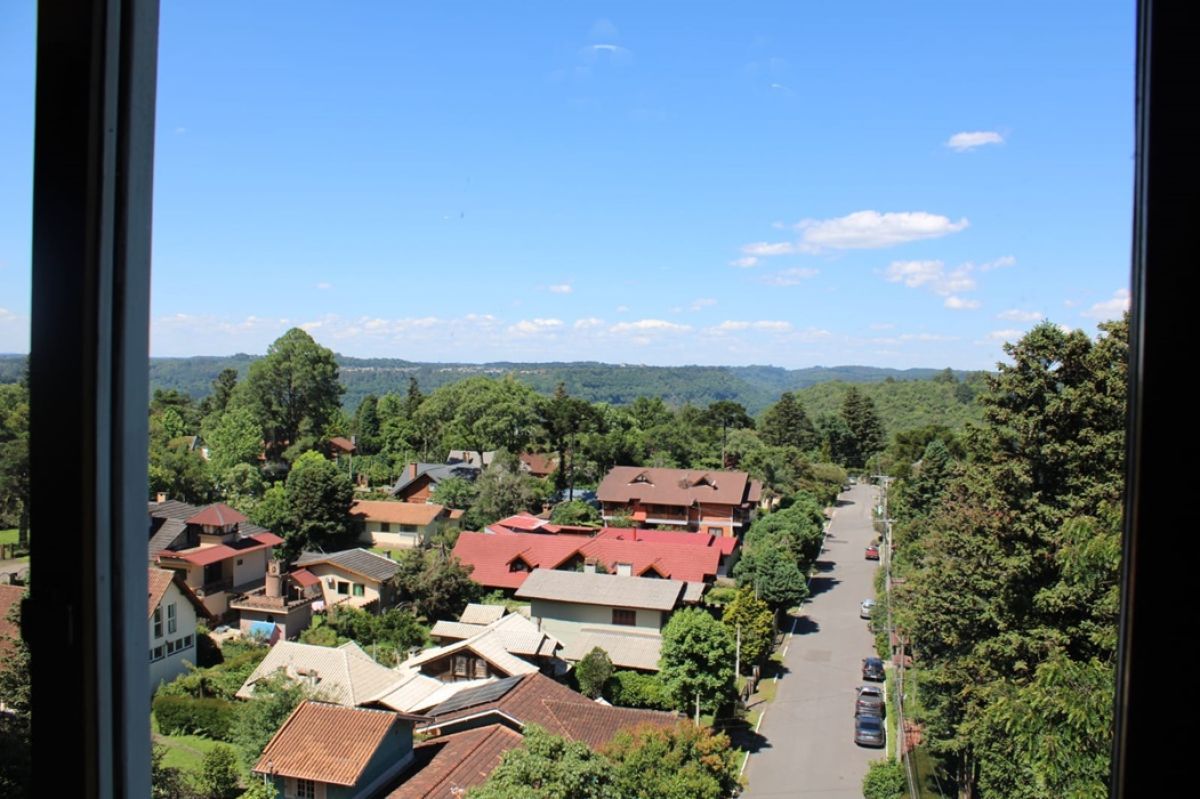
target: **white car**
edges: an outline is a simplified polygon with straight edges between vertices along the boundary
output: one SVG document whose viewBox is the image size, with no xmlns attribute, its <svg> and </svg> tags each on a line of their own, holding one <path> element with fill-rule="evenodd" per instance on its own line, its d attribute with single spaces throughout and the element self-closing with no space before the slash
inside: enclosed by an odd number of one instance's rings
<svg viewBox="0 0 1200 799">
<path fill-rule="evenodd" d="M 860 606 L 860 618 L 866 619 L 870 619 L 872 610 L 876 603 L 874 599 L 865 599 Z"/>
</svg>

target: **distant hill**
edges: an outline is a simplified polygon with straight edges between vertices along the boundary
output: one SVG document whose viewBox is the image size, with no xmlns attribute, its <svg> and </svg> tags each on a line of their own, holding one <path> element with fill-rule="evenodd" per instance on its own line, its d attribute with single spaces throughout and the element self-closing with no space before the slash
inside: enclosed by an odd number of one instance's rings
<svg viewBox="0 0 1200 799">
<path fill-rule="evenodd" d="M 900 370 L 862 366 L 813 367 L 793 370 L 770 366 L 719 367 L 703 366 L 666 367 L 606 364 L 597 362 L 494 363 L 421 363 L 398 359 L 368 359 L 338 356 L 342 382 L 347 389 L 343 402 L 348 409 L 354 409 L 365 395 L 406 391 L 409 377 L 416 377 L 424 392 L 474 375 L 497 376 L 510 374 L 539 392 L 550 394 L 561 381 L 572 395 L 591 401 L 626 405 L 640 396 L 659 396 L 672 405 L 705 405 L 718 400 L 740 401 L 755 416 L 786 391 L 799 391 L 810 415 L 837 411 L 847 384 L 867 384 L 867 392 L 878 404 L 891 430 L 962 416 L 965 405 L 954 402 L 954 385 L 929 381 L 942 370 L 933 368 Z M 210 393 L 212 380 L 225 368 L 235 368 L 243 377 L 257 355 L 240 354 L 231 356 L 201 356 L 186 358 L 150 358 L 151 388 L 176 389 L 199 399 Z M 0 382 L 15 382 L 22 372 L 25 356 L 0 354 Z M 968 373 L 955 372 L 961 381 Z"/>
</svg>

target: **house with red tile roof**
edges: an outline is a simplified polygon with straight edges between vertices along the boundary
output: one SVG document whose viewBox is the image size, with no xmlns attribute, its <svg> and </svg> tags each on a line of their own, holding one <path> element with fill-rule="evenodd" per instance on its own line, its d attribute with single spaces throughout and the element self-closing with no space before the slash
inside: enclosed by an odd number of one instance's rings
<svg viewBox="0 0 1200 799">
<path fill-rule="evenodd" d="M 590 526 L 555 524 L 544 518 L 527 513 L 519 513 L 500 520 L 486 527 L 486 531 L 495 534 L 502 534 L 528 532 L 557 535 L 557 534 L 592 535 L 596 534 L 600 528 Z"/>
<path fill-rule="evenodd" d="M 413 727 L 415 722 L 425 720 L 421 716 L 385 710 L 350 707 L 308 700 L 301 703 L 270 740 L 253 769 L 254 773 L 272 782 L 280 796 L 291 797 L 321 797 L 325 799 L 366 799 L 377 795 L 413 764 Z"/>
<path fill-rule="evenodd" d="M 525 738 L 520 732 L 501 724 L 491 724 L 481 727 L 439 736 L 418 743 L 414 748 L 414 761 L 409 773 L 405 775 L 399 785 L 386 795 L 386 799 L 462 799 L 466 791 L 485 782 L 491 773 L 499 764 L 504 754 L 522 744 Z"/>
<path fill-rule="evenodd" d="M 205 606 L 186 584 L 179 572 L 156 568 L 148 568 L 148 605 L 150 684 L 152 693 L 162 682 L 169 682 L 188 670 L 184 661 L 196 663 L 196 631 L 198 619 L 210 624 L 214 619 Z"/>
<path fill-rule="evenodd" d="M 704 583 L 713 581 L 720 572 L 723 547 L 714 545 L 715 537 L 705 534 L 677 534 L 695 538 L 693 543 L 632 536 L 609 535 L 583 536 L 570 534 L 550 535 L 512 532 L 499 534 L 463 532 L 458 538 L 453 552 L 464 565 L 471 565 L 471 579 L 487 588 L 518 589 L 529 574 L 536 568 L 580 570 L 587 564 L 602 565 L 607 572 L 629 576 L 653 577 Z"/>
<path fill-rule="evenodd" d="M 545 454 L 523 452 L 519 456 L 520 470 L 537 478 L 544 478 L 553 474 L 558 467 L 558 455 L 553 453 Z"/>
<path fill-rule="evenodd" d="M 268 565 L 275 547 L 283 543 L 282 537 L 252 523 L 240 512 L 222 503 L 200 507 L 164 498 L 149 504 L 150 524 L 149 558 L 152 564 L 180 572 L 188 586 L 215 617 L 222 618 L 230 611 L 229 602 L 236 597 L 264 586 Z"/>
<path fill-rule="evenodd" d="M 750 479 L 747 473 L 738 471 L 693 470 L 626 466 L 616 466 L 609 471 L 598 487 L 597 496 L 602 505 L 602 518 L 607 522 L 619 518 L 629 518 L 639 527 L 661 525 L 676 526 L 683 530 L 704 532 L 732 538 L 750 525 L 762 493 L 760 481 Z"/>
</svg>

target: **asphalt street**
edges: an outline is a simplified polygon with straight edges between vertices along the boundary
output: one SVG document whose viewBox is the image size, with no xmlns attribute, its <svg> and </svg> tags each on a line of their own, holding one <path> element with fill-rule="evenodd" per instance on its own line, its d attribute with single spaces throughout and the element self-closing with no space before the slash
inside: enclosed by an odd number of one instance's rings
<svg viewBox="0 0 1200 799">
<path fill-rule="evenodd" d="M 841 495 L 812 584 L 813 595 L 794 624 L 794 634 L 785 642 L 784 673 L 779 678 L 777 696 L 767 707 L 758 732 L 765 739 L 760 750 L 751 754 L 744 770 L 749 784 L 743 796 L 752 799 L 783 797 L 862 798 L 861 783 L 871 760 L 883 758 L 885 750 L 859 747 L 853 741 L 855 687 L 861 684 L 861 659 L 874 654 L 867 622 L 859 617 L 860 602 L 873 596 L 873 575 L 880 562 L 864 560 L 864 548 L 874 537 L 872 510 L 878 496 L 877 487 L 857 484 Z"/>
</svg>

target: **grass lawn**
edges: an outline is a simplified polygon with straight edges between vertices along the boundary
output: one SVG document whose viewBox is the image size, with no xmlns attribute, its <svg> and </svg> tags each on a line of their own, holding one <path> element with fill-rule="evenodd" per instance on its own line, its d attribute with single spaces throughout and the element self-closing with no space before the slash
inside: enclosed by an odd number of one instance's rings
<svg viewBox="0 0 1200 799">
<path fill-rule="evenodd" d="M 205 737 L 194 735 L 184 735 L 166 736 L 159 733 L 157 723 L 152 714 L 152 736 L 154 744 L 160 744 L 168 748 L 164 760 L 164 766 L 178 768 L 188 772 L 199 773 L 204 755 L 217 746 L 220 742 Z M 246 785 L 250 775 L 248 771 L 243 765 L 239 757 L 238 766 L 242 784 Z"/>
<path fill-rule="evenodd" d="M 18 530 L 14 528 L 10 529 L 0 530 L 0 544 L 15 544 L 18 540 Z"/>
</svg>

